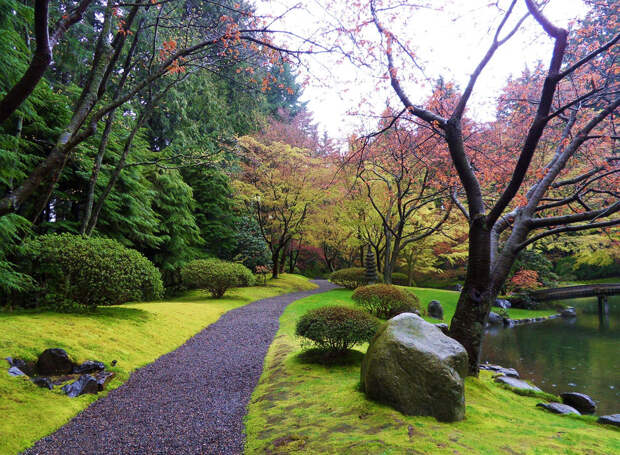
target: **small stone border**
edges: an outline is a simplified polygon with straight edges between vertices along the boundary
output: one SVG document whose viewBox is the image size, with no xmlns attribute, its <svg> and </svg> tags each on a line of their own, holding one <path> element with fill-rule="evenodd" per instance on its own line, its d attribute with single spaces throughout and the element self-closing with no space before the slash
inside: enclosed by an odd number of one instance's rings
<svg viewBox="0 0 620 455">
<path fill-rule="evenodd" d="M 562 317 L 563 316 L 559 313 L 543 317 L 529 318 L 517 319 L 503 318 L 504 326 L 507 327 L 511 327 L 517 325 L 522 325 L 543 322 L 555 319 Z"/>
<path fill-rule="evenodd" d="M 595 415 L 596 411 L 596 406 L 591 398 L 585 394 L 569 392 L 560 394 L 558 398 L 560 398 L 561 402 L 538 403 L 535 407 L 541 407 L 552 413 L 562 415 Z M 530 392 L 544 394 L 546 393 L 532 383 L 521 379 L 519 373 L 513 368 L 507 368 L 497 365 L 485 363 L 479 365 L 479 369 L 498 373 L 493 376 L 494 382 L 505 386 L 510 390 L 517 394 L 522 391 L 528 393 Z M 608 426 L 620 427 L 620 414 L 613 414 L 609 415 L 598 416 L 596 423 Z M 583 408 L 574 402 L 576 395 L 582 406 L 585 399 L 587 405 L 593 407 L 585 412 Z M 560 315 L 552 315 L 558 317 Z M 542 395 L 541 398 L 546 399 Z"/>
</svg>

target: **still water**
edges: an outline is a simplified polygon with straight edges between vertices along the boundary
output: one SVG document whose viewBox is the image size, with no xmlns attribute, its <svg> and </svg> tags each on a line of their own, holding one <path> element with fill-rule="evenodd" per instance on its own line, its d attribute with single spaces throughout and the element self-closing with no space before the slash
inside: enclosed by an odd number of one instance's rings
<svg viewBox="0 0 620 455">
<path fill-rule="evenodd" d="M 598 415 L 620 413 L 620 295 L 609 298 L 609 313 L 607 318 L 600 322 L 597 312 L 597 299 L 579 299 L 562 302 L 577 307 L 578 318 L 568 319 L 560 319 L 509 328 L 492 328 L 487 331 L 483 344 L 482 361 L 517 369 L 522 378 L 530 380 L 545 391 L 556 394 L 566 391 L 573 391 L 588 394 L 598 403 Z"/>
</svg>

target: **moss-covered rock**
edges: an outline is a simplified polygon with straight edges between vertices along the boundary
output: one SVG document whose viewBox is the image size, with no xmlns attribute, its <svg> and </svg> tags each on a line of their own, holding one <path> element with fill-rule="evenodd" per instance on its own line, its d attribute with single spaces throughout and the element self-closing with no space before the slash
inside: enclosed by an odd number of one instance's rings
<svg viewBox="0 0 620 455">
<path fill-rule="evenodd" d="M 461 421 L 465 415 L 464 378 L 467 372 L 468 358 L 465 349 L 457 341 L 444 335 L 440 329 L 411 313 L 406 313 L 395 317 L 381 327 L 372 341 L 362 362 L 361 375 L 361 386 L 368 397 L 390 405 L 405 414 L 412 415 L 433 416 L 440 421 Z"/>
</svg>

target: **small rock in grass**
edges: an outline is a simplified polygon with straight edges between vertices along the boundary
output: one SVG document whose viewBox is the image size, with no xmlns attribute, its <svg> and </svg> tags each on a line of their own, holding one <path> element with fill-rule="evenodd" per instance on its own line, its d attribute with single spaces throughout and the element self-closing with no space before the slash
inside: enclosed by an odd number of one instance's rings
<svg viewBox="0 0 620 455">
<path fill-rule="evenodd" d="M 99 391 L 102 391 L 109 382 L 115 375 L 116 374 L 112 372 L 102 371 L 95 375 L 95 378 L 97 382 Z"/>
<path fill-rule="evenodd" d="M 32 377 L 32 382 L 39 387 L 43 388 L 47 388 L 50 390 L 52 390 L 54 386 L 50 378 L 46 377 L 34 377 L 33 379 Z"/>
<path fill-rule="evenodd" d="M 9 375 L 14 376 L 23 376 L 26 374 L 17 367 L 13 366 L 14 367 L 9 368 L 8 373 Z"/>
<path fill-rule="evenodd" d="M 578 415 L 582 415 L 579 411 L 572 407 L 568 405 L 554 402 L 550 403 L 539 403 L 535 406 L 544 408 L 549 411 L 556 414 L 564 415 L 573 414 Z"/>
<path fill-rule="evenodd" d="M 73 368 L 73 363 L 65 350 L 58 348 L 53 348 L 51 349 L 46 349 L 39 357 L 36 364 L 37 370 L 41 375 L 48 375 L 67 374 L 72 372 Z"/>
<path fill-rule="evenodd" d="M 427 311 L 429 316 L 433 318 L 443 320 L 444 314 L 443 308 L 439 301 L 435 300 L 433 300 L 428 304 Z"/>
<path fill-rule="evenodd" d="M 537 392 L 541 392 L 541 389 L 522 380 L 513 377 L 507 376 L 499 376 L 494 379 L 495 382 L 505 384 L 511 387 L 522 390 L 528 390 Z"/>
<path fill-rule="evenodd" d="M 97 371 L 101 371 L 105 369 L 105 365 L 101 362 L 88 360 L 80 365 L 74 365 L 72 373 L 77 374 L 92 373 Z"/>
<path fill-rule="evenodd" d="M 567 405 L 571 406 L 579 411 L 583 414 L 594 414 L 596 410 L 596 404 L 592 398 L 587 395 L 581 393 L 573 392 L 566 392 L 560 394 L 563 403 Z"/>
<path fill-rule="evenodd" d="M 610 415 L 601 416 L 597 419 L 597 423 L 604 424 L 612 425 L 615 426 L 620 427 L 620 414 L 614 414 Z"/>
<path fill-rule="evenodd" d="M 73 398 L 86 393 L 96 394 L 99 390 L 99 386 L 96 379 L 92 376 L 87 373 L 74 382 L 66 385 L 62 387 L 62 389 L 66 395 Z"/>
</svg>

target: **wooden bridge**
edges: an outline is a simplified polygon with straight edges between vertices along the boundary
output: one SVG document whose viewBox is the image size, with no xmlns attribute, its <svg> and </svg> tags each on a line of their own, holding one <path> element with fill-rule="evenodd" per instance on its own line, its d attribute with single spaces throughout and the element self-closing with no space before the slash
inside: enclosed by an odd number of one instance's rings
<svg viewBox="0 0 620 455">
<path fill-rule="evenodd" d="M 528 295 L 535 301 L 548 301 L 570 299 L 577 298 L 594 297 L 598 297 L 599 316 L 608 312 L 607 302 L 608 296 L 620 295 L 620 283 L 612 283 L 610 284 L 597 284 L 573 286 L 558 288 L 546 289 L 528 292 Z"/>
</svg>

